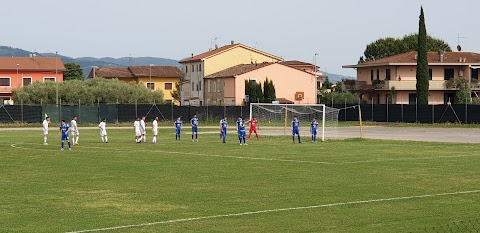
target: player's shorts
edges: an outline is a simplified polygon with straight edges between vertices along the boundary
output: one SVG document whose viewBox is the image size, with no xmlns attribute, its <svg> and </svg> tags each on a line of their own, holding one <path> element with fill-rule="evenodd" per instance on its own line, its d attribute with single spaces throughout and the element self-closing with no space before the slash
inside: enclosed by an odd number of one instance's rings
<svg viewBox="0 0 480 233">
<path fill-rule="evenodd" d="M 311 131 L 312 135 L 317 135 L 317 130 L 316 129 L 312 129 L 312 133 Z"/>
<path fill-rule="evenodd" d="M 107 134 L 106 130 L 102 130 L 101 132 L 100 130 L 100 135 L 101 137 L 106 136 L 107 136 Z"/>
<path fill-rule="evenodd" d="M 44 135 L 48 135 L 48 130 L 43 129 L 43 133 Z"/>
<path fill-rule="evenodd" d="M 140 129 L 141 135 L 145 135 L 146 134 L 145 130 Z"/>
<path fill-rule="evenodd" d="M 249 133 L 253 133 L 251 132 L 257 133 L 257 128 L 250 128 Z"/>
<path fill-rule="evenodd" d="M 69 140 L 69 135 L 67 134 L 62 134 L 61 138 L 62 142 L 64 140 Z"/>
<path fill-rule="evenodd" d="M 176 134 L 181 134 L 181 128 L 176 128 Z"/>
<path fill-rule="evenodd" d="M 246 131 L 242 130 L 240 131 L 239 132 L 239 133 L 241 137 L 245 137 L 246 135 Z"/>
<path fill-rule="evenodd" d="M 154 136 L 157 136 L 158 134 L 158 129 L 156 130 L 152 130 Z"/>
<path fill-rule="evenodd" d="M 77 130 L 72 130 L 72 135 L 75 136 L 79 136 L 79 131 Z"/>
<path fill-rule="evenodd" d="M 198 133 L 198 126 L 193 126 L 192 128 L 192 132 Z"/>
<path fill-rule="evenodd" d="M 292 135 L 299 134 L 299 128 L 293 128 L 292 133 Z"/>
<path fill-rule="evenodd" d="M 135 136 L 138 137 L 142 135 L 141 130 L 135 130 Z"/>
</svg>

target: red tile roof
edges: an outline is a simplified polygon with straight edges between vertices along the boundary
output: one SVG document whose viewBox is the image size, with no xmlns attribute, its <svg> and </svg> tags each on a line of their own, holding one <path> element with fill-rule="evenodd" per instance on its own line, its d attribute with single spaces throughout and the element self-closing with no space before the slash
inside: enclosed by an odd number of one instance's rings
<svg viewBox="0 0 480 233">
<path fill-rule="evenodd" d="M 438 52 L 428 52 L 427 56 L 429 65 L 434 65 L 451 64 L 455 65 L 474 64 L 480 64 L 480 54 L 476 53 L 468 52 L 445 52 L 444 57 L 444 61 L 440 63 L 440 57 Z M 348 66 L 344 66 L 344 68 L 369 67 L 369 66 L 394 65 L 409 65 L 417 63 L 416 57 L 417 53 L 415 50 L 411 52 L 405 53 L 385 58 L 367 62 L 355 65 Z"/>
<path fill-rule="evenodd" d="M 296 60 L 293 60 L 289 61 L 282 61 L 281 63 L 285 65 L 292 66 L 311 66 L 313 67 L 314 65 L 309 63 Z"/>
<path fill-rule="evenodd" d="M 200 61 L 203 59 L 210 57 L 229 50 L 237 47 L 241 47 L 254 51 L 258 52 L 276 59 L 277 61 L 284 60 L 280 57 L 278 57 L 258 50 L 244 45 L 239 43 L 235 43 L 235 44 L 226 45 L 219 48 L 202 53 L 188 58 L 183 59 L 178 63 L 184 63 Z"/>
<path fill-rule="evenodd" d="M 233 77 L 259 69 L 270 65 L 275 64 L 276 63 L 261 63 L 257 64 L 242 64 L 228 68 L 224 70 L 218 72 L 207 76 L 204 78 L 214 78 L 229 77 Z"/>
<path fill-rule="evenodd" d="M 62 58 L 48 57 L 0 57 L 0 70 L 17 70 L 17 63 L 18 65 L 18 71 L 54 71 L 56 70 L 61 71 L 65 70 L 65 67 L 61 59 Z"/>
<path fill-rule="evenodd" d="M 183 72 L 176 66 L 151 66 L 151 76 L 153 77 L 170 78 L 175 77 L 173 78 L 178 77 L 178 78 L 183 77 Z M 134 76 L 139 77 L 146 77 L 150 76 L 150 66 L 131 66 L 127 68 L 132 72 Z"/>
<path fill-rule="evenodd" d="M 132 66 L 128 67 L 106 67 L 96 68 L 95 73 L 95 77 L 114 78 L 129 78 L 146 77 L 150 77 L 150 66 Z M 183 77 L 183 73 L 178 67 L 174 66 L 151 66 L 152 71 L 151 76 L 157 78 L 179 78 Z M 93 69 L 88 76 L 89 78 L 93 78 Z"/>
</svg>

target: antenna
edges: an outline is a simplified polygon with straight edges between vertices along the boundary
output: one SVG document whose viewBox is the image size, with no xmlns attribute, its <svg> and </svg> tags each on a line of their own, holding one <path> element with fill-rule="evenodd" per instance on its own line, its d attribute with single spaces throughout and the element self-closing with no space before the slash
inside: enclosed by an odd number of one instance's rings
<svg viewBox="0 0 480 233">
<path fill-rule="evenodd" d="M 134 55 L 130 53 L 128 58 L 129 66 L 132 66 L 133 61 L 133 57 L 131 56 Z"/>
<path fill-rule="evenodd" d="M 462 48 L 460 44 L 460 40 L 462 39 L 466 39 L 468 37 L 464 37 L 460 36 L 460 33 L 458 33 L 457 36 L 457 51 L 460 52 L 462 51 Z"/>
<path fill-rule="evenodd" d="M 217 40 L 218 42 L 218 39 L 222 38 L 215 35 L 214 38 L 211 38 L 211 50 L 216 49 L 217 46 L 218 48 Z"/>
</svg>

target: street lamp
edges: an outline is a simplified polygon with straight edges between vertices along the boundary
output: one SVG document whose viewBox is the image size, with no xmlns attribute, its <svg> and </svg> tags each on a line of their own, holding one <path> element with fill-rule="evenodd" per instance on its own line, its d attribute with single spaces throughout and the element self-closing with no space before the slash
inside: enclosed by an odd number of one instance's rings
<svg viewBox="0 0 480 233">
<path fill-rule="evenodd" d="M 18 80 L 19 69 L 19 65 L 17 62 L 16 67 L 16 79 Z M 23 80 L 22 81 L 23 83 Z"/>
<path fill-rule="evenodd" d="M 55 60 L 55 71 L 56 77 L 55 75 L 56 91 L 56 103 L 57 109 L 59 104 L 58 91 L 58 80 L 57 82 L 58 76 L 58 51 L 56 51 Z"/>
<path fill-rule="evenodd" d="M 152 68 L 153 64 L 151 64 L 149 65 L 150 77 L 150 84 L 151 82 L 152 72 Z"/>
</svg>

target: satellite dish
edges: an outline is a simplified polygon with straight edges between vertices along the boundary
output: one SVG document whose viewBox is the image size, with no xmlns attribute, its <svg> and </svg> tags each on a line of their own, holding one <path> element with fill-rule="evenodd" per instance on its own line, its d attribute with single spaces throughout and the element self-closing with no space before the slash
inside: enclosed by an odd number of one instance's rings
<svg viewBox="0 0 480 233">
<path fill-rule="evenodd" d="M 459 45 L 457 45 L 457 49 L 459 53 L 460 52 L 462 51 L 462 47 Z"/>
</svg>

